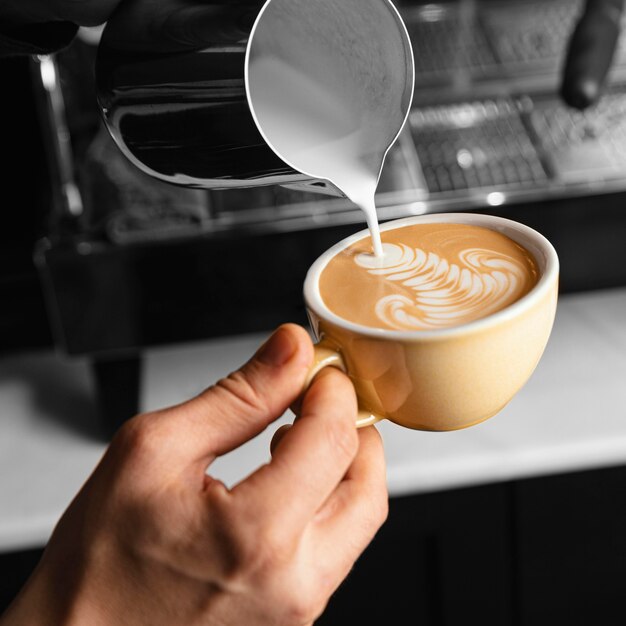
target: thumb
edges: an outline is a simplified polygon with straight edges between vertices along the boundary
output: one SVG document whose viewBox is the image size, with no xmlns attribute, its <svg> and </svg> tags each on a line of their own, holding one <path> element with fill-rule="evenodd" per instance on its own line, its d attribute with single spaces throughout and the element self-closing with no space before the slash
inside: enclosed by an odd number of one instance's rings
<svg viewBox="0 0 626 626">
<path fill-rule="evenodd" d="M 313 358 L 313 347 L 308 334 L 302 327 L 292 324 L 287 324 L 278 328 L 246 364 L 196 397 L 172 409 L 176 414 L 178 432 L 186 433 L 186 455 L 204 458 L 219 456 L 241 445 L 263 431 L 267 425 L 282 415 L 301 392 L 305 377 Z M 197 450 L 189 450 L 189 446 L 195 446 Z"/>
</svg>

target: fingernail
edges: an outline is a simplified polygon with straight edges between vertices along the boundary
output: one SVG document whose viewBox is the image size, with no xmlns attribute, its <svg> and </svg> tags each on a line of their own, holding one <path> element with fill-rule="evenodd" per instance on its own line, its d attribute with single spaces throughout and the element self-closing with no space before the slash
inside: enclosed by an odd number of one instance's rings
<svg viewBox="0 0 626 626">
<path fill-rule="evenodd" d="M 259 350 L 257 354 L 258 360 L 269 365 L 276 366 L 284 365 L 294 354 L 296 350 L 296 345 L 288 331 L 284 329 L 278 329 Z"/>
</svg>

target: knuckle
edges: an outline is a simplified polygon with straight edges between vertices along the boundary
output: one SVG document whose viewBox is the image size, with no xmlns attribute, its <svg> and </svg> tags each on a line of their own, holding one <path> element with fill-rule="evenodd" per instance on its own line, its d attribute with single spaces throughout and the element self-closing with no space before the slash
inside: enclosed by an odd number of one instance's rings
<svg viewBox="0 0 626 626">
<path fill-rule="evenodd" d="M 292 585 L 290 590 L 285 594 L 283 607 L 285 612 L 285 622 L 291 624 L 309 624 L 315 621 L 321 614 L 326 606 L 326 602 L 319 599 L 317 593 L 307 594 L 300 589 Z"/>
<path fill-rule="evenodd" d="M 275 609 L 274 615 L 275 623 L 293 626 L 298 625 L 311 625 L 321 616 L 338 584 L 335 568 L 326 568 L 301 562 L 299 563 L 290 563 L 289 567 L 273 572 L 265 573 L 264 579 L 257 584 L 263 585 L 263 593 Z"/>
<path fill-rule="evenodd" d="M 289 563 L 291 551 L 281 534 L 277 525 L 263 524 L 256 520 L 249 514 L 243 514 L 235 509 L 223 507 L 217 512 L 219 529 L 218 535 L 221 552 L 222 576 L 225 583 L 230 586 L 236 586 L 254 581 L 264 581 L 283 569 L 285 565 Z"/>
<path fill-rule="evenodd" d="M 161 448 L 163 441 L 163 435 L 155 419 L 149 414 L 145 414 L 134 417 L 123 425 L 116 434 L 113 441 L 113 445 L 120 449 L 126 454 L 132 456 L 147 454 L 151 454 Z"/>
<path fill-rule="evenodd" d="M 249 380 L 247 376 L 241 371 L 236 371 L 218 382 L 215 387 L 228 395 L 240 405 L 245 410 L 257 414 L 266 412 L 268 408 L 266 400 L 262 395 Z"/>
<path fill-rule="evenodd" d="M 292 552 L 283 527 L 270 521 L 257 525 L 250 534 L 246 552 L 249 573 L 264 575 L 268 572 L 276 571 L 284 567 L 289 563 Z"/>
<path fill-rule="evenodd" d="M 238 591 L 253 588 L 261 591 L 268 597 L 276 598 L 275 606 L 280 612 L 280 623 L 291 624 L 311 624 L 322 614 L 332 590 L 317 579 L 314 585 L 308 570 L 304 573 L 298 565 L 298 538 L 285 532 L 284 526 L 275 518 L 259 519 L 255 512 L 243 507 L 220 489 L 215 489 L 210 496 L 213 516 L 219 525 L 218 536 L 221 553 L 220 559 L 221 565 L 220 577 L 223 588 Z"/>
<path fill-rule="evenodd" d="M 223 562 L 223 581 L 230 586 L 237 586 L 243 584 L 255 584 L 259 582 L 265 584 L 268 578 L 273 574 L 274 560 L 270 551 L 262 544 L 256 545 L 251 541 L 243 541 L 239 539 L 231 544 L 230 554 Z"/>
</svg>

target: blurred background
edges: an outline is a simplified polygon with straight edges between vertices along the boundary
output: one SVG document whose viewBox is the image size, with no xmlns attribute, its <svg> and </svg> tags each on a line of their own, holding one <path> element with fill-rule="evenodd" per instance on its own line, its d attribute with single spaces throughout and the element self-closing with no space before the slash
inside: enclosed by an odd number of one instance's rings
<svg viewBox="0 0 626 626">
<path fill-rule="evenodd" d="M 0 99 L 2 134 L 0 261 L 0 390 L 9 390 L 16 379 L 44 390 L 43 399 L 69 415 L 80 405 L 90 419 L 65 417 L 58 426 L 72 434 L 58 446 L 68 455 L 86 445 L 95 456 L 119 424 L 141 409 L 146 355 L 171 346 L 192 346 L 266 333 L 285 320 L 307 324 L 300 290 L 308 267 L 331 244 L 365 226 L 362 213 L 346 200 L 283 187 L 212 191 L 178 188 L 146 177 L 126 161 L 103 126 L 96 106 L 93 70 L 99 31 L 83 29 L 69 48 L 51 57 L 0 60 L 5 96 Z M 583 5 L 578 0 L 485 0 L 427 3 L 405 1 L 398 4 L 411 36 L 416 64 L 416 89 L 409 122 L 387 159 L 376 197 L 380 221 L 434 212 L 477 211 L 509 217 L 539 230 L 555 244 L 562 263 L 561 288 L 566 312 L 583 302 L 598 318 L 586 319 L 581 328 L 608 327 L 602 309 L 610 311 L 611 329 L 604 332 L 610 356 L 597 356 L 598 373 L 611 358 L 610 376 L 623 379 L 626 350 L 622 328 L 626 266 L 626 41 L 621 36 L 602 100 L 584 111 L 569 108 L 558 96 L 567 44 Z M 585 430 L 565 471 L 539 471 L 532 463 L 532 441 L 522 473 L 484 475 L 476 486 L 441 480 L 427 492 L 405 485 L 392 500 L 391 518 L 319 622 L 324 624 L 383 623 L 446 626 L 474 623 L 497 626 L 558 624 L 600 626 L 623 623 L 622 591 L 626 578 L 626 442 L 603 461 L 601 444 L 594 441 L 597 463 L 585 454 Z M 56 509 L 25 540 L 0 537 L 0 609 L 10 600 L 40 555 L 39 541 Z M 0 405 L 0 438 L 7 452 L 0 475 L 5 494 L 21 493 L 14 480 L 21 466 L 9 432 L 29 437 L 4 402 Z M 626 434 L 626 410 L 616 404 L 622 393 L 619 383 L 600 391 L 613 400 L 614 442 Z M 565 378 L 559 385 L 554 419 L 570 420 L 572 411 L 565 401 L 578 380 Z M 559 335 L 559 347 L 581 340 L 575 326 Z M 0 504 L 0 517 L 15 519 L 10 498 Z M 566 371 L 566 352 L 550 361 L 559 372 Z M 80 379 L 81 400 L 65 377 Z M 584 418 L 602 420 L 600 410 Z M 97 457 L 86 455 L 85 468 Z"/>
</svg>

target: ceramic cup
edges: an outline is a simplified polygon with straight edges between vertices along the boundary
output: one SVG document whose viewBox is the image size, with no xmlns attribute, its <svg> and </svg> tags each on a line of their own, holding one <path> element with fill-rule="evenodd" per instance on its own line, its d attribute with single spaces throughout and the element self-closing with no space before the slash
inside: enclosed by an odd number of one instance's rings
<svg viewBox="0 0 626 626">
<path fill-rule="evenodd" d="M 400 331 L 371 328 L 347 321 L 327 309 L 319 292 L 319 278 L 326 264 L 339 252 L 370 233 L 362 231 L 340 242 L 321 255 L 311 267 L 305 280 L 304 295 L 311 326 L 319 342 L 315 348 L 315 358 L 305 388 L 322 368 L 332 366 L 342 369 L 353 382 L 359 402 L 358 427 L 367 426 L 384 419 L 412 429 L 435 431 L 446 431 L 464 428 L 481 422 L 495 415 L 509 402 L 528 380 L 540 360 L 552 329 L 557 304 L 559 265 L 557 254 L 547 239 L 529 227 L 501 217 L 460 213 L 421 216 L 393 221 L 380 226 L 382 231 L 423 223 L 455 223 L 479 226 L 498 231 L 523 246 L 535 259 L 539 272 L 539 280 L 529 293 L 502 310 L 472 322 L 449 328 L 421 331 Z"/>
</svg>

